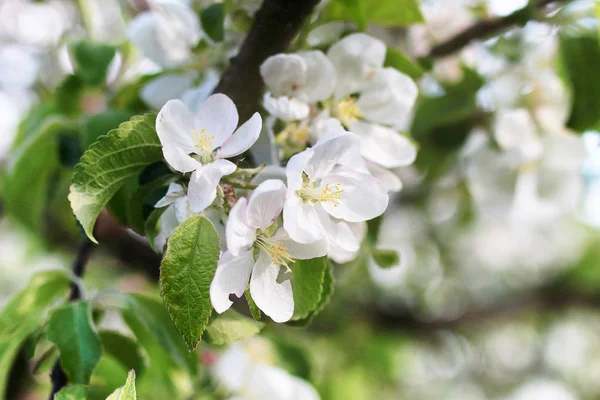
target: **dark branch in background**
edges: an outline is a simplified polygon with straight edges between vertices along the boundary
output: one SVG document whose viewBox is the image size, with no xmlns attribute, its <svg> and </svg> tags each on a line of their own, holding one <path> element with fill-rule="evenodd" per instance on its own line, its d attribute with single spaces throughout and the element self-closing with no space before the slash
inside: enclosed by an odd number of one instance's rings
<svg viewBox="0 0 600 400">
<path fill-rule="evenodd" d="M 258 111 L 263 87 L 263 82 L 259 72 L 260 65 L 270 56 L 285 51 L 302 26 L 305 20 L 320 0 L 265 0 L 260 9 L 256 12 L 253 24 L 237 56 L 231 59 L 229 67 L 222 76 L 220 81 L 214 92 L 228 95 L 238 107 L 241 122 L 247 120 L 254 112 Z"/>
<path fill-rule="evenodd" d="M 76 278 L 81 278 L 85 272 L 85 268 L 95 244 L 84 238 L 80 245 L 79 245 L 75 260 L 72 267 L 72 271 Z M 66 375 L 60 364 L 60 359 L 55 362 L 50 375 L 52 385 L 52 389 L 49 400 L 53 400 L 56 393 L 57 393 L 68 384 L 68 380 Z M 71 285 L 71 290 L 69 298 L 69 301 L 75 301 L 81 299 L 81 292 L 78 282 L 73 282 Z"/>
<path fill-rule="evenodd" d="M 470 27 L 448 40 L 433 47 L 429 54 L 429 58 L 440 58 L 454 53 L 460 50 L 475 40 L 482 40 L 487 39 L 515 26 L 523 26 L 529 21 L 537 17 L 536 13 L 552 3 L 560 3 L 570 1 L 568 0 L 541 0 L 534 4 L 529 5 L 510 14 L 504 17 L 483 20 Z"/>
</svg>

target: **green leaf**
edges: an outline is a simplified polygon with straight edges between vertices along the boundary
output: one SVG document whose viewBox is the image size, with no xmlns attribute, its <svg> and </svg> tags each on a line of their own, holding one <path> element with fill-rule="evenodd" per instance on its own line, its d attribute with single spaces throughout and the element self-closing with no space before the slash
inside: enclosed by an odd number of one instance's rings
<svg viewBox="0 0 600 400">
<path fill-rule="evenodd" d="M 264 325 L 240 314 L 233 310 L 229 310 L 224 313 L 212 319 L 207 326 L 202 337 L 206 342 L 215 345 L 228 345 L 232 343 L 252 337 L 260 332 Z"/>
<path fill-rule="evenodd" d="M 115 390 L 106 400 L 137 400 L 136 394 L 135 379 L 135 371 L 131 370 L 128 375 L 126 382 L 124 386 Z"/>
<path fill-rule="evenodd" d="M 597 36 L 568 36 L 564 34 L 560 36 L 560 58 L 566 79 L 572 90 L 572 103 L 570 116 L 567 122 L 567 127 L 580 132 L 589 129 L 597 128 L 600 121 L 600 80 L 598 80 L 598 65 L 600 65 L 600 48 Z"/>
<path fill-rule="evenodd" d="M 101 331 L 99 334 L 104 353 L 110 355 L 124 366 L 127 370 L 132 369 L 136 370 L 140 375 L 145 369 L 145 361 L 138 343 L 133 339 L 118 332 L 114 331 Z"/>
<path fill-rule="evenodd" d="M 110 109 L 101 113 L 87 117 L 84 123 L 82 145 L 84 149 L 89 148 L 93 143 L 97 141 L 100 136 L 105 135 L 110 131 L 117 128 L 120 124 L 129 120 L 133 116 L 131 112 L 124 110 L 116 110 Z"/>
<path fill-rule="evenodd" d="M 322 17 L 325 21 L 337 20 L 354 21 L 359 25 L 359 29 L 364 30 L 367 22 L 385 26 L 404 26 L 424 22 L 423 16 L 420 10 L 418 0 L 380 0 L 376 1 L 368 0 L 333 0 L 328 2 L 323 12 Z"/>
<path fill-rule="evenodd" d="M 250 312 L 252 316 L 256 321 L 260 321 L 262 317 L 260 309 L 258 307 L 252 298 L 250 292 L 249 287 L 245 292 L 245 296 L 247 301 Z"/>
<path fill-rule="evenodd" d="M 79 75 L 67 75 L 56 89 L 56 100 L 58 111 L 67 116 L 76 116 L 82 112 L 81 103 L 85 88 L 85 84 Z"/>
<path fill-rule="evenodd" d="M 86 400 L 88 391 L 87 387 L 83 385 L 72 385 L 64 388 L 57 393 L 54 398 L 56 400 Z"/>
<path fill-rule="evenodd" d="M 388 67 L 392 67 L 414 79 L 418 79 L 422 77 L 424 73 L 423 69 L 416 63 L 400 51 L 394 48 L 389 47 L 387 48 L 386 57 L 384 62 L 384 66 Z"/>
<path fill-rule="evenodd" d="M 400 260 L 399 254 L 396 251 L 392 250 L 375 249 L 371 249 L 371 254 L 375 262 L 379 267 L 384 268 L 390 268 L 399 264 Z"/>
<path fill-rule="evenodd" d="M 4 177 L 2 181 L 6 213 L 29 228 L 36 231 L 41 229 L 42 221 L 45 208 L 48 202 L 48 196 L 50 181 L 58 167 L 58 144 L 56 137 L 61 131 L 73 129 L 73 123 L 62 117 L 49 117 L 39 128 L 36 133 L 28 137 L 14 152 L 8 161 Z"/>
<path fill-rule="evenodd" d="M 152 249 L 157 252 L 162 252 L 164 249 L 157 249 L 155 244 L 155 240 L 158 235 L 160 231 L 159 221 L 162 214 L 166 211 L 168 207 L 163 207 L 154 209 L 147 218 L 144 225 L 144 229 L 145 235 Z"/>
<path fill-rule="evenodd" d="M 291 320 L 301 320 L 306 318 L 318 307 L 323 291 L 323 284 L 329 264 L 327 257 L 320 257 L 307 260 L 296 260 L 292 266 L 292 285 L 294 301 L 294 314 Z"/>
<path fill-rule="evenodd" d="M 7 386 L 7 380 L 14 360 L 25 340 L 43 324 L 49 309 L 55 302 L 59 298 L 66 295 L 71 282 L 69 275 L 63 271 L 57 270 L 52 270 L 39 273 L 33 276 L 25 288 L 12 297 L 0 312 L 0 398 L 4 398 Z"/>
<path fill-rule="evenodd" d="M 154 127 L 156 116 L 151 114 L 136 116 L 100 138 L 84 153 L 79 164 L 75 167 L 73 181 L 70 190 L 69 198 L 74 214 L 82 225 L 87 235 L 93 242 L 97 243 L 92 232 L 97 217 L 103 208 L 123 184 L 126 179 L 138 173 L 146 166 L 162 159 L 162 153 L 161 146 Z"/>
<path fill-rule="evenodd" d="M 87 302 L 80 301 L 67 304 L 55 310 L 51 315 L 49 319 L 46 332 L 47 338 L 57 346 L 60 352 L 60 363 L 70 382 L 78 384 L 88 384 L 92 373 L 102 354 L 102 350 L 100 340 L 93 326 L 89 307 Z"/>
<path fill-rule="evenodd" d="M 173 379 L 175 375 L 181 376 L 183 371 L 190 376 L 197 376 L 197 357 L 189 354 L 179 332 L 172 321 L 166 308 L 162 302 L 145 296 L 118 294 L 117 298 L 120 310 L 124 320 L 148 355 L 149 365 L 138 385 L 138 392 L 142 398 L 176 398 L 177 389 Z"/>
<path fill-rule="evenodd" d="M 89 41 L 80 41 L 72 44 L 72 49 L 74 61 L 74 67 L 76 74 L 90 85 L 98 85 L 104 83 L 109 65 L 117 50 L 112 46 L 100 43 L 93 43 Z"/>
<path fill-rule="evenodd" d="M 173 232 L 168 242 L 166 253 L 161 263 L 160 285 L 161 289 L 161 294 L 166 304 L 171 317 L 187 345 L 190 352 L 194 350 L 200 340 L 212 311 L 209 292 L 211 283 L 214 276 L 219 258 L 220 246 L 219 237 L 212 223 L 206 218 L 199 216 L 195 216 L 181 223 Z"/>
<path fill-rule="evenodd" d="M 329 301 L 334 291 L 335 286 L 333 276 L 331 265 L 328 261 L 327 263 L 327 267 L 324 273 L 321 295 L 318 302 L 315 307 L 304 319 L 299 319 L 290 321 L 286 324 L 293 326 L 302 327 L 309 325 L 320 312 L 325 308 Z"/>
<path fill-rule="evenodd" d="M 200 18 L 203 31 L 214 41 L 219 42 L 224 40 L 224 26 L 225 14 L 224 5 L 221 3 L 215 3 L 203 9 L 200 13 Z"/>
<path fill-rule="evenodd" d="M 37 132 L 42 123 L 46 121 L 47 117 L 58 112 L 57 107 L 54 103 L 46 102 L 37 105 L 31 108 L 31 109 L 21 122 L 19 126 L 14 140 L 12 144 L 13 148 L 17 148 L 28 138 Z"/>
</svg>

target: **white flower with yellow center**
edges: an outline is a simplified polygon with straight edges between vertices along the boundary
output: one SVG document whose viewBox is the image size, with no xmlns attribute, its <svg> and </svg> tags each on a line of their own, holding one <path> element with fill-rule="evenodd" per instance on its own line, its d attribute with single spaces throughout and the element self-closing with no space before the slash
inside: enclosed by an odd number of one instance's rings
<svg viewBox="0 0 600 400">
<path fill-rule="evenodd" d="M 386 52 L 386 46 L 382 41 L 362 33 L 356 33 L 345 37 L 329 49 L 327 56 L 334 68 L 336 77 L 336 83 L 334 101 L 331 111 L 332 115 L 337 118 L 348 128 L 352 131 L 352 126 L 356 121 L 365 120 L 370 122 L 395 126 L 402 126 L 407 124 L 418 93 L 418 88 L 411 78 L 393 68 L 383 68 Z"/>
<path fill-rule="evenodd" d="M 163 67 L 176 67 L 186 62 L 192 54 L 192 49 L 196 46 L 202 35 L 198 17 L 190 7 L 182 2 L 170 0 L 159 0 L 157 1 L 149 1 L 150 10 L 139 14 L 130 23 L 127 30 L 127 35 L 130 41 L 141 50 L 144 56 Z"/>
<path fill-rule="evenodd" d="M 261 183 L 253 192 L 249 199 L 240 198 L 232 208 L 226 226 L 226 235 L 228 250 L 222 255 L 210 289 L 211 302 L 217 312 L 221 313 L 229 309 L 232 304 L 230 294 L 241 298 L 250 280 L 250 293 L 257 306 L 275 322 L 286 322 L 293 316 L 294 306 L 291 282 L 286 274 L 293 266 L 294 259 L 308 259 L 326 255 L 326 243 L 303 245 L 292 241 L 283 228 L 277 229 L 275 224 L 282 210 L 286 195 L 286 186 L 281 180 L 270 179 Z"/>
<path fill-rule="evenodd" d="M 170 166 L 180 172 L 193 172 L 189 182 L 188 193 L 191 212 L 199 213 L 211 204 L 216 197 L 217 187 L 222 176 L 228 175 L 236 171 L 236 165 L 225 159 L 241 154 L 250 148 L 258 139 L 262 126 L 262 119 L 257 112 L 250 119 L 236 130 L 238 119 L 237 109 L 231 99 L 222 94 L 214 94 L 200 105 L 196 114 L 191 113 L 181 100 L 171 100 L 166 103 L 158 114 L 156 122 L 157 133 L 163 148 L 163 155 Z"/>
<path fill-rule="evenodd" d="M 334 243 L 350 251 L 355 251 L 358 246 L 358 241 L 347 223 L 366 221 L 381 215 L 387 207 L 388 199 L 386 188 L 366 171 L 361 156 L 356 136 L 345 131 L 338 125 L 338 130 L 332 130 L 329 135 L 319 140 L 313 147 L 293 156 L 287 164 L 286 171 L 288 187 L 283 216 L 285 229 L 293 240 L 302 243 L 312 243 L 323 240 Z"/>
</svg>

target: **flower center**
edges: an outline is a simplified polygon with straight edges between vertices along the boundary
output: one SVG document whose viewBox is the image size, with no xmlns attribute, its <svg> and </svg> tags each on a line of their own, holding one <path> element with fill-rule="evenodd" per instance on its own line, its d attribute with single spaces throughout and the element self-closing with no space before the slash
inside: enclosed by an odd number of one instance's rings
<svg viewBox="0 0 600 400">
<path fill-rule="evenodd" d="M 343 191 L 339 182 L 334 185 L 327 184 L 323 187 L 317 187 L 316 183 L 304 183 L 302 189 L 295 192 L 304 202 L 331 202 L 335 206 L 339 205 L 340 196 Z"/>
<path fill-rule="evenodd" d="M 356 122 L 360 118 L 364 116 L 360 109 L 356 103 L 356 99 L 351 97 L 346 97 L 337 104 L 334 109 L 334 113 L 341 122 L 348 128 L 352 123 Z"/>
<path fill-rule="evenodd" d="M 215 135 L 208 135 L 205 128 L 199 129 L 201 130 L 195 129 L 191 130 L 192 138 L 195 146 L 199 151 L 200 161 L 204 163 L 212 161 L 211 158 Z"/>
<path fill-rule="evenodd" d="M 294 261 L 288 252 L 286 247 L 280 241 L 267 237 L 263 233 L 256 238 L 255 244 L 256 246 L 266 251 L 270 256 L 275 264 L 285 266 L 287 270 L 291 270 L 287 263 L 293 263 Z"/>
</svg>

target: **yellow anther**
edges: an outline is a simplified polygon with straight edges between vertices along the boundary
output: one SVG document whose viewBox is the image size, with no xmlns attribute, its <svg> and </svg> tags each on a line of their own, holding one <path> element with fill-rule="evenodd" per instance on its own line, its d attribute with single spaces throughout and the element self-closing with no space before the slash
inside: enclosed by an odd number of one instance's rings
<svg viewBox="0 0 600 400">
<path fill-rule="evenodd" d="M 195 130 L 195 129 L 191 131 L 193 137 L 192 139 L 196 147 L 203 151 L 203 152 L 208 153 L 212 151 L 212 149 L 215 137 L 214 135 L 210 135 L 210 136 L 206 134 L 206 130 L 204 128 L 200 130 Z"/>
<path fill-rule="evenodd" d="M 335 106 L 334 113 L 341 122 L 347 127 L 349 126 L 363 116 L 363 114 L 357 104 L 355 99 L 351 97 L 347 97 L 342 100 Z"/>
<path fill-rule="evenodd" d="M 341 195 L 344 191 L 341 187 L 341 183 L 336 183 L 336 185 L 332 187 L 331 185 L 327 184 L 323 187 L 319 188 L 314 184 L 304 184 L 302 189 L 295 193 L 305 201 L 318 202 L 331 202 L 334 206 L 338 206 Z"/>
<path fill-rule="evenodd" d="M 257 246 L 266 251 L 270 256 L 275 264 L 280 265 L 286 267 L 287 271 L 291 270 L 288 263 L 292 263 L 295 261 L 291 257 L 286 248 L 280 241 L 269 238 L 263 235 L 260 235 L 255 242 Z"/>
</svg>

